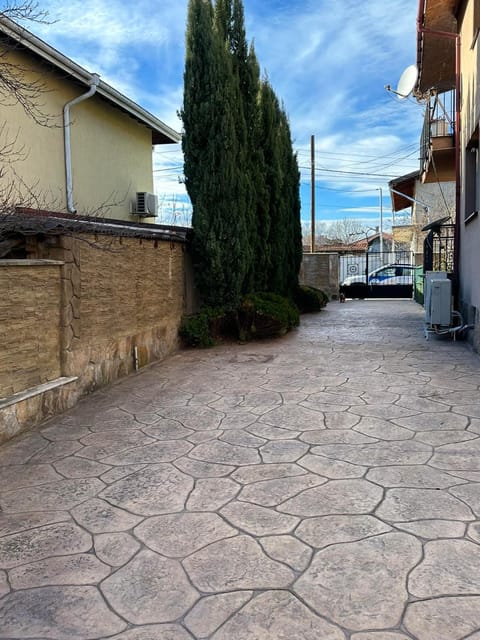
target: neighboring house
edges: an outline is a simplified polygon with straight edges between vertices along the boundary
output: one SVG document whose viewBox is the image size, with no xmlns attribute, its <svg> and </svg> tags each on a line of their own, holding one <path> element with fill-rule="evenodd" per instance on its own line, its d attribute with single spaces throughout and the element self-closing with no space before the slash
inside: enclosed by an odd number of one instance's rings
<svg viewBox="0 0 480 640">
<path fill-rule="evenodd" d="M 417 265 L 424 265 L 424 243 L 429 231 L 423 231 L 424 227 L 437 220 L 447 218 L 449 224 L 453 223 L 455 215 L 455 178 L 454 165 L 450 169 L 452 175 L 450 180 L 437 181 L 432 166 L 428 162 L 423 172 L 416 171 L 390 181 L 389 183 L 392 206 L 395 216 L 392 230 L 396 246 L 404 242 L 409 246 Z M 433 145 L 436 139 L 432 138 L 429 152 L 433 154 Z"/>
<path fill-rule="evenodd" d="M 5 17 L 0 17 L 0 43 L 1 65 L 9 64 L 30 93 L 30 109 L 25 109 L 13 95 L 3 93 L 0 105 L 0 120 L 6 124 L 0 130 L 3 172 L 1 183 L 3 207 L 8 196 L 9 205 L 84 215 L 94 215 L 132 221 L 152 221 L 155 213 L 154 198 L 137 194 L 151 194 L 153 190 L 152 146 L 179 142 L 180 135 L 141 107 L 28 31 Z M 6 157 L 9 144 L 13 153 Z"/>
<path fill-rule="evenodd" d="M 415 91 L 418 98 L 429 97 L 431 106 L 437 104 L 436 111 L 427 110 L 428 114 L 434 114 L 426 124 L 422 140 L 427 140 L 423 171 L 428 175 L 433 171 L 440 182 L 455 177 L 455 237 L 453 275 L 457 308 L 463 315 L 464 321 L 475 328 L 470 334 L 476 349 L 480 347 L 480 239 L 480 163 L 479 140 L 480 96 L 478 84 L 480 57 L 480 2 L 476 0 L 420 0 L 418 20 L 417 57 L 419 75 Z M 432 137 L 432 132 L 443 134 Z M 434 145 L 436 137 L 441 141 Z"/>
</svg>

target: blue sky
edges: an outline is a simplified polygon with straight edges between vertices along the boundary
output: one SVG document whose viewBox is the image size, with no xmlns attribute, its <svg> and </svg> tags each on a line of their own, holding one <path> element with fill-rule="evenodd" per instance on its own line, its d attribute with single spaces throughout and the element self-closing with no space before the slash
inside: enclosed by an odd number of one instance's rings
<svg viewBox="0 0 480 640">
<path fill-rule="evenodd" d="M 379 224 L 380 187 L 383 192 L 384 224 L 387 229 L 392 220 L 387 181 L 416 169 L 418 165 L 418 141 L 423 118 L 422 107 L 412 99 L 400 101 L 383 89 L 387 83 L 395 87 L 403 68 L 415 62 L 416 48 L 415 31 L 417 0 L 334 0 L 244 0 L 247 38 L 254 41 L 258 59 L 288 114 L 302 175 L 302 220 L 310 221 L 310 135 L 316 135 L 316 225 L 338 219 L 356 218 L 369 227 Z M 182 103 L 185 31 L 188 0 L 68 0 L 44 0 L 41 4 L 53 22 L 47 25 L 29 24 L 28 28 L 56 48 L 137 102 L 176 130 L 182 130 L 176 114 Z M 181 182 L 182 160 L 179 144 L 157 149 L 154 160 L 155 186 L 160 202 L 160 214 L 166 220 L 172 220 L 172 207 L 180 224 L 188 219 L 189 202 Z"/>
</svg>

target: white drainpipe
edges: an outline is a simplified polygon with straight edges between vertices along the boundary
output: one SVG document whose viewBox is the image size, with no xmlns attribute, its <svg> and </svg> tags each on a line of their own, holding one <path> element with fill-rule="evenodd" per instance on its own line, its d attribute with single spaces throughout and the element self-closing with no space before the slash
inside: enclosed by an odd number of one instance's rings
<svg viewBox="0 0 480 640">
<path fill-rule="evenodd" d="M 71 155 L 70 114 L 70 109 L 75 105 L 93 96 L 97 89 L 100 79 L 99 75 L 93 74 L 89 82 L 90 88 L 87 92 L 75 98 L 64 105 L 63 113 L 64 117 L 64 149 L 65 161 L 66 183 L 67 207 L 69 213 L 77 213 L 76 209 L 74 205 L 73 196 L 72 160 Z"/>
</svg>

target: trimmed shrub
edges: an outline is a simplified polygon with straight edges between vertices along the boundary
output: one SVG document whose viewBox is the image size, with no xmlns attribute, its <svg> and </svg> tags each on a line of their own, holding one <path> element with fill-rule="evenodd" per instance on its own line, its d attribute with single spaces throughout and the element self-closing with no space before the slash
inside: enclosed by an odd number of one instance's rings
<svg viewBox="0 0 480 640">
<path fill-rule="evenodd" d="M 238 311 L 238 317 L 239 339 L 245 340 L 270 337 L 284 334 L 299 324 L 299 313 L 297 307 L 288 299 L 273 293 L 248 294 L 243 300 Z"/>
<path fill-rule="evenodd" d="M 207 347 L 214 346 L 218 338 L 226 333 L 227 315 L 223 309 L 205 307 L 199 313 L 190 315 L 183 318 L 181 325 L 179 329 L 179 334 L 186 346 L 197 347 Z"/>
<path fill-rule="evenodd" d="M 328 297 L 322 290 L 307 286 L 299 286 L 296 290 L 294 296 L 294 301 L 301 313 L 319 312 L 324 307 L 325 307 L 328 301 Z"/>
</svg>

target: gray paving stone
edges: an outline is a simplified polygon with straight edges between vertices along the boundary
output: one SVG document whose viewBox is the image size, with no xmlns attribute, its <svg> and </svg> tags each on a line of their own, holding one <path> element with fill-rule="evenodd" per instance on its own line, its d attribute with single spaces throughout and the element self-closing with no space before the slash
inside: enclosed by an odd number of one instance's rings
<svg viewBox="0 0 480 640">
<path fill-rule="evenodd" d="M 443 490 L 421 489 L 401 489 L 389 489 L 384 500 L 377 510 L 376 515 L 380 518 L 393 522 L 399 522 L 432 519 L 452 519 L 462 521 L 469 521 L 474 520 L 474 516 L 470 508 L 453 496 Z"/>
<path fill-rule="evenodd" d="M 180 513 L 149 518 L 135 529 L 134 533 L 146 546 L 164 556 L 175 558 L 183 558 L 204 547 L 214 542 L 237 535 L 237 530 L 230 526 L 218 515 L 214 513 Z"/>
<path fill-rule="evenodd" d="M 219 509 L 235 497 L 240 491 L 241 486 L 229 478 L 200 478 L 195 482 L 195 487 L 189 496 L 186 505 L 186 509 L 190 511 L 215 511 Z"/>
<path fill-rule="evenodd" d="M 414 438 L 415 432 L 382 419 L 369 417 L 370 418 L 362 418 L 360 422 L 352 429 L 364 435 L 369 436 L 378 440 L 390 441 L 403 440 L 408 440 Z"/>
<path fill-rule="evenodd" d="M 289 440 L 298 437 L 301 432 L 299 431 L 294 431 L 280 427 L 275 427 L 268 424 L 255 423 L 248 427 L 248 431 L 253 434 L 266 440 L 272 441 L 283 440 Z"/>
<path fill-rule="evenodd" d="M 142 551 L 125 566 L 120 569 L 102 583 L 101 590 L 114 610 L 125 619 L 134 624 L 143 625 L 153 623 L 172 622 L 187 612 L 200 596 L 190 584 L 181 566 L 177 561 L 162 557 L 151 551 Z"/>
<path fill-rule="evenodd" d="M 54 469 L 64 477 L 69 478 L 79 478 L 98 477 L 105 473 L 107 473 L 111 467 L 107 465 L 85 458 L 74 456 L 69 456 L 53 463 Z"/>
<path fill-rule="evenodd" d="M 464 430 L 468 425 L 468 419 L 464 416 L 446 412 L 441 413 L 433 413 L 425 414 L 421 413 L 407 417 L 395 417 L 394 422 L 399 425 L 415 431 L 439 431 L 444 430 L 448 431 L 453 430 Z"/>
<path fill-rule="evenodd" d="M 36 432 L 23 437 L 16 438 L 2 445 L 0 452 L 0 465 L 4 466 L 25 464 L 37 453 L 41 451 L 48 446 L 49 441 Z"/>
<path fill-rule="evenodd" d="M 252 464 L 260 462 L 260 457 L 257 451 L 249 447 L 243 447 L 216 440 L 198 445 L 189 453 L 189 457 L 200 461 L 239 466 Z"/>
<path fill-rule="evenodd" d="M 408 583 L 408 590 L 413 596 L 423 599 L 430 599 L 435 597 L 457 595 L 478 595 L 480 591 L 480 548 L 477 544 L 464 540 L 440 540 L 430 542 L 425 545 L 425 556 L 420 565 L 415 568 L 410 575 Z"/>
<path fill-rule="evenodd" d="M 260 453 L 264 463 L 271 463 L 294 462 L 303 456 L 309 449 L 309 444 L 295 440 L 278 440 L 280 441 L 270 442 L 260 448 Z"/>
<path fill-rule="evenodd" d="M 260 418 L 260 422 L 274 426 L 301 432 L 311 430 L 317 430 L 324 427 L 324 419 L 322 413 L 302 406 L 294 405 L 284 405 L 274 409 Z"/>
<path fill-rule="evenodd" d="M 125 532 L 120 532 L 116 533 L 111 533 L 99 534 L 94 536 L 94 546 L 96 555 L 105 563 L 113 567 L 120 567 L 127 563 L 140 548 L 138 541 L 129 534 Z"/>
<path fill-rule="evenodd" d="M 391 531 L 391 527 L 374 517 L 367 515 L 354 515 L 348 516 L 340 515 L 332 516 L 315 517 L 304 520 L 298 527 L 295 532 L 296 536 L 314 548 L 321 549 L 334 544 L 344 543 L 356 541 Z"/>
<path fill-rule="evenodd" d="M 399 406 L 419 412 L 426 413 L 436 413 L 448 410 L 448 407 L 430 398 L 409 395 L 402 395 L 400 399 L 395 403 Z"/>
<path fill-rule="evenodd" d="M 406 611 L 405 622 L 406 629 L 418 640 L 462 640 L 480 628 L 480 596 L 466 597 L 457 596 L 433 599 L 422 602 L 410 603 Z"/>
<path fill-rule="evenodd" d="M 108 456 L 102 459 L 105 464 L 122 466 L 125 465 L 170 462 L 186 454 L 192 449 L 194 445 L 188 442 L 181 440 L 163 440 L 159 442 L 152 443 Z"/>
<path fill-rule="evenodd" d="M 179 469 L 189 475 L 195 478 L 213 478 L 227 476 L 236 468 L 234 466 L 196 460 L 187 457 L 183 457 L 174 461 L 174 465 Z"/>
<path fill-rule="evenodd" d="M 365 475 L 368 468 L 342 461 L 335 460 L 318 455 L 308 454 L 298 460 L 298 464 L 312 472 L 330 479 L 339 479 L 358 478 Z"/>
<path fill-rule="evenodd" d="M 221 428 L 226 431 L 231 430 L 239 430 L 249 426 L 253 424 L 257 421 L 258 417 L 254 412 L 245 412 L 236 412 L 225 416 L 222 420 L 221 424 Z"/>
<path fill-rule="evenodd" d="M 4 596 L 9 593 L 10 589 L 10 587 L 7 580 L 7 575 L 5 571 L 0 570 L 0 599 Z"/>
<path fill-rule="evenodd" d="M 193 487 L 193 479 L 180 471 L 170 464 L 164 463 L 149 466 L 126 477 L 112 484 L 99 494 L 99 498 L 103 498 L 114 505 L 138 515 L 149 516 L 182 511 L 188 496 Z"/>
<path fill-rule="evenodd" d="M 50 524 L 66 521 L 71 521 L 71 517 L 69 513 L 65 511 L 47 511 L 45 512 L 34 512 L 15 514 L 2 514 L 0 518 L 0 537 L 20 532 Z"/>
<path fill-rule="evenodd" d="M 49 483 L 64 479 L 48 464 L 30 464 L 28 465 L 20 465 L 0 467 L 0 491 L 6 488 L 10 490 Z"/>
<path fill-rule="evenodd" d="M 208 593 L 243 590 L 286 588 L 294 578 L 294 573 L 282 564 L 274 561 L 267 557 L 259 543 L 245 535 L 216 542 L 195 553 L 185 560 L 183 564 L 194 585 L 203 592 Z"/>
<path fill-rule="evenodd" d="M 476 516 L 480 517 L 480 483 L 470 483 L 459 486 L 453 487 L 450 489 L 450 493 L 457 497 L 468 504 Z"/>
<path fill-rule="evenodd" d="M 154 443 L 155 439 L 148 436 L 138 430 L 121 431 L 117 430 L 111 430 L 98 433 L 93 433 L 80 440 L 85 446 L 77 455 L 93 460 L 100 461 L 108 456 L 140 446 Z"/>
<path fill-rule="evenodd" d="M 312 447 L 311 452 L 312 453 L 358 465 L 371 466 L 402 465 L 423 464 L 427 462 L 431 456 L 432 451 L 431 447 L 422 443 L 409 440 L 408 441 L 392 442 L 378 442 L 370 444 L 360 445 L 353 445 L 343 444 Z"/>
<path fill-rule="evenodd" d="M 201 431 L 191 432 L 193 433 L 187 437 L 188 441 L 195 445 L 196 444 L 200 444 L 207 441 L 216 439 L 224 433 L 223 430 L 214 430 L 212 431 Z"/>
<path fill-rule="evenodd" d="M 445 538 L 463 538 L 467 526 L 465 523 L 446 520 L 426 520 L 407 523 L 396 522 L 395 527 L 402 530 L 422 538 L 430 539 Z"/>
<path fill-rule="evenodd" d="M 333 412 L 328 411 L 328 405 L 326 405 L 327 411 L 325 411 L 325 428 L 335 430 L 350 429 L 354 426 L 360 422 L 361 417 L 351 414 L 351 413 L 335 411 Z"/>
<path fill-rule="evenodd" d="M 298 518 L 276 512 L 275 510 L 253 504 L 235 501 L 223 507 L 219 513 L 236 527 L 249 533 L 256 536 L 261 536 L 290 533 L 295 528 L 299 521 Z"/>
<path fill-rule="evenodd" d="M 470 524 L 467 532 L 469 537 L 473 540 L 478 544 L 480 544 L 480 522 L 476 522 Z"/>
<path fill-rule="evenodd" d="M 465 431 L 453 430 L 451 431 L 429 431 L 417 432 L 415 436 L 415 440 L 437 447 L 446 444 L 451 444 L 459 442 L 471 440 L 477 438 L 476 434 Z"/>
<path fill-rule="evenodd" d="M 72 424 L 73 425 L 55 424 L 54 425 L 40 429 L 40 434 L 45 438 L 51 441 L 74 440 L 79 440 L 83 437 L 85 437 L 91 433 L 88 426 L 84 426 Z"/>
<path fill-rule="evenodd" d="M 246 447 L 250 447 L 257 448 L 266 443 L 266 439 L 258 437 L 243 430 L 239 429 L 232 429 L 225 432 L 219 439 L 230 444 L 242 446 Z"/>
<path fill-rule="evenodd" d="M 401 407 L 401 406 L 389 404 L 385 404 L 354 405 L 349 408 L 349 412 L 355 415 L 373 417 L 387 420 L 396 419 L 414 414 L 415 411 Z"/>
<path fill-rule="evenodd" d="M 345 640 L 345 635 L 339 628 L 312 613 L 309 609 L 290 593 L 282 591 L 272 591 L 259 595 L 246 605 L 218 631 L 212 636 L 212 640 L 255 640 L 280 640 L 298 638 L 304 640 Z"/>
<path fill-rule="evenodd" d="M 435 454 L 429 464 L 437 468 L 447 470 L 480 471 L 480 439 L 476 439 L 471 441 L 449 444 L 436 448 Z"/>
<path fill-rule="evenodd" d="M 365 444 L 374 442 L 378 439 L 367 436 L 354 430 L 340 429 L 330 429 L 309 431 L 301 434 L 300 439 L 305 442 L 312 444 L 317 444 L 321 445 L 330 444 Z"/>
<path fill-rule="evenodd" d="M 294 590 L 319 614 L 343 626 L 356 631 L 392 628 L 399 624 L 408 596 L 404 582 L 409 572 L 421 558 L 421 544 L 412 536 L 401 533 L 388 533 L 382 535 L 349 544 L 333 546 L 318 552 L 314 558 L 310 567 L 295 583 Z"/>
<path fill-rule="evenodd" d="M 193 430 L 214 430 L 219 429 L 224 416 L 222 412 L 214 410 L 213 408 L 201 406 L 196 406 L 192 407 L 171 407 L 160 411 L 164 418 L 174 420 L 178 422 L 186 428 Z"/>
<path fill-rule="evenodd" d="M 110 574 L 110 567 L 103 563 L 92 554 L 78 554 L 68 556 L 52 557 L 27 564 L 13 569 L 9 571 L 9 579 L 13 589 L 30 589 L 36 587 L 52 585 L 81 585 L 96 584 Z"/>
<path fill-rule="evenodd" d="M 74 454 L 75 453 L 83 449 L 83 445 L 76 441 L 59 441 L 55 442 L 50 442 L 47 447 L 46 447 L 32 457 L 29 462 L 32 462 L 36 464 L 40 464 L 44 463 L 48 464 Z"/>
<path fill-rule="evenodd" d="M 382 631 L 380 632 L 365 632 L 355 633 L 351 636 L 351 640 L 411 640 L 411 637 L 399 632 L 394 632 Z"/>
<path fill-rule="evenodd" d="M 277 463 L 279 464 L 258 465 L 246 466 L 236 470 L 231 477 L 236 481 L 242 484 L 249 484 L 267 480 L 298 476 L 307 474 L 306 470 L 296 464 L 284 463 Z"/>
<path fill-rule="evenodd" d="M 327 480 L 315 474 L 308 473 L 301 476 L 296 476 L 262 481 L 250 484 L 243 488 L 238 497 L 239 500 L 249 502 L 263 506 L 275 506 L 309 488 L 320 485 L 326 482 Z"/>
<path fill-rule="evenodd" d="M 300 572 L 305 570 L 309 563 L 312 555 L 312 550 L 306 545 L 292 535 L 278 535 L 276 536 L 268 536 L 264 537 L 259 540 L 266 553 L 273 559 L 288 565 L 296 571 Z"/>
<path fill-rule="evenodd" d="M 237 592 L 220 594 L 206 597 L 201 599 L 187 615 L 185 618 L 185 624 L 190 631 L 194 634 L 196 638 L 207 638 L 219 628 L 222 624 L 252 598 L 253 591 L 239 591 Z"/>
<path fill-rule="evenodd" d="M 377 484 L 387 487 L 427 488 L 438 489 L 444 489 L 465 482 L 455 477 L 424 465 L 415 465 L 411 466 L 405 465 L 403 466 L 379 467 L 371 470 L 367 473 L 366 478 Z"/>
<path fill-rule="evenodd" d="M 110 610 L 95 587 L 91 586 L 50 586 L 13 592 L 0 601 L 0 638 L 35 638 L 39 637 L 54 640 L 94 640 L 117 633 L 125 629 L 126 623 Z"/>
<path fill-rule="evenodd" d="M 177 624 L 164 624 L 156 625 L 136 627 L 118 635 L 113 636 L 108 640 L 192 640 L 192 637 L 184 628 Z"/>
<path fill-rule="evenodd" d="M 51 510 L 67 510 L 95 495 L 105 486 L 99 479 L 68 479 L 32 487 L 9 491 L 0 495 L 0 502 L 5 513 L 17 513 L 26 511 Z"/>
<path fill-rule="evenodd" d="M 337 514 L 364 514 L 372 512 L 382 500 L 382 489 L 364 480 L 332 480 L 325 484 L 305 491 L 277 507 L 278 511 L 294 515 L 306 517 Z"/>
</svg>

